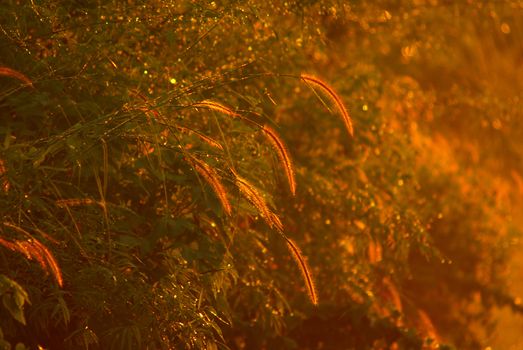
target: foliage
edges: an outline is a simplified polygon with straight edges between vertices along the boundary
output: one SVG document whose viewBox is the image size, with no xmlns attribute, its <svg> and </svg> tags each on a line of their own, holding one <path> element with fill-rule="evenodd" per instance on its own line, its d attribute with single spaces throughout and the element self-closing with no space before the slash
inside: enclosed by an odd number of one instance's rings
<svg viewBox="0 0 523 350">
<path fill-rule="evenodd" d="M 498 4 L 460 3 L 412 0 L 340 3 L 334 0 L 273 2 L 250 1 L 3 1 L 0 5 L 0 99 L 1 175 L 0 273 L 0 347 L 122 349 L 383 349 L 478 348 L 493 328 L 492 309 L 506 305 L 522 312 L 508 291 L 503 273 L 519 233 L 509 218 L 516 201 L 511 192 L 521 175 L 521 96 L 502 80 L 520 56 L 507 32 L 520 33 L 516 1 Z M 469 57 L 481 54 L 481 63 L 471 69 Z M 490 49 L 500 50 L 499 57 L 489 58 Z"/>
</svg>

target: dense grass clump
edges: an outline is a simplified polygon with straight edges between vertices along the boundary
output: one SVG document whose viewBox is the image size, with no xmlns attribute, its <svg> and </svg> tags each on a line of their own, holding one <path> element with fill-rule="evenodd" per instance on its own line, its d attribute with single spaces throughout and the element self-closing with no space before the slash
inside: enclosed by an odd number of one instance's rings
<svg viewBox="0 0 523 350">
<path fill-rule="evenodd" d="M 511 220 L 520 206 L 522 138 L 519 79 L 505 79 L 521 58 L 521 15 L 516 1 L 492 4 L 441 4 L 436 1 L 276 1 L 25 1 L 5 0 L 0 3 L 0 313 L 0 349 L 385 349 L 480 348 L 491 344 L 497 310 L 507 305 L 516 313 L 523 311 L 509 286 L 506 270 L 519 239 L 519 222 Z"/>
</svg>

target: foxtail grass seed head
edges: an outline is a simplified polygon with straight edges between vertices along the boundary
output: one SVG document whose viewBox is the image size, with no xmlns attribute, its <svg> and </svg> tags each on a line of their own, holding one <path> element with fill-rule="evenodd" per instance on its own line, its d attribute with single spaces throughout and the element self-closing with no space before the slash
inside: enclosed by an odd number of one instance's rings
<svg viewBox="0 0 523 350">
<path fill-rule="evenodd" d="M 389 278 L 385 277 L 382 281 L 384 287 L 388 293 L 390 297 L 391 302 L 398 311 L 402 312 L 403 309 L 400 295 L 397 289 L 393 283 L 391 282 Z"/>
<path fill-rule="evenodd" d="M 0 245 L 1 245 L 13 251 L 17 250 L 16 249 L 16 244 L 10 242 L 0 237 Z"/>
<path fill-rule="evenodd" d="M 27 76 L 13 69 L 6 67 L 0 67 L 0 76 L 6 76 L 17 79 L 18 80 L 33 88 L 34 88 L 33 83 Z"/>
<path fill-rule="evenodd" d="M 235 177 L 236 184 L 240 190 L 251 204 L 256 207 L 267 224 L 272 228 L 276 228 L 279 232 L 283 232 L 283 225 L 279 217 L 271 211 L 263 197 L 257 189 L 246 180 L 240 176 L 233 170 L 232 171 Z"/>
<path fill-rule="evenodd" d="M 16 240 L 12 242 L 0 238 L 0 245 L 1 245 L 11 250 L 22 254 L 29 260 L 36 260 L 36 261 L 46 273 L 51 273 L 61 288 L 63 285 L 63 279 L 61 270 L 54 257 L 47 247 L 37 240 L 33 238 L 22 240 Z M 15 225 L 4 223 L 4 225 L 13 228 L 19 228 Z M 20 231 L 28 233 L 19 227 Z"/>
<path fill-rule="evenodd" d="M 340 113 L 342 117 L 348 132 L 352 138 L 353 136 L 353 125 L 352 120 L 347 110 L 342 101 L 342 100 L 332 87 L 320 79 L 311 75 L 305 74 L 301 74 L 301 79 L 310 84 L 319 88 L 327 94 L 332 101 L 336 106 Z"/>
<path fill-rule="evenodd" d="M 55 278 L 59 286 L 62 287 L 63 285 L 63 279 L 62 275 L 61 270 L 59 266 L 54 257 L 47 247 L 37 240 L 33 238 L 30 242 L 37 252 L 38 251 L 42 255 L 47 267 L 47 270 L 51 272 L 51 273 Z"/>
<path fill-rule="evenodd" d="M 79 206 L 94 205 L 98 204 L 98 202 L 92 199 L 88 198 L 74 198 L 72 199 L 63 199 L 57 200 L 56 199 L 55 204 L 60 207 L 64 207 L 69 206 L 67 207 Z"/>
<path fill-rule="evenodd" d="M 191 158 L 189 161 L 194 168 L 209 184 L 215 193 L 221 204 L 226 214 L 230 216 L 232 212 L 231 206 L 227 196 L 226 190 L 220 180 L 219 176 L 214 169 L 207 164 L 195 158 Z"/>
<path fill-rule="evenodd" d="M 199 107 L 206 108 L 217 111 L 224 114 L 234 117 L 239 117 L 239 114 L 238 114 L 228 107 L 225 106 L 217 102 L 206 100 L 199 102 L 193 104 L 192 106 L 195 107 Z"/>
<path fill-rule="evenodd" d="M 318 300 L 314 282 L 307 263 L 300 250 L 298 246 L 289 238 L 285 238 L 289 249 L 293 255 L 294 258 L 300 268 L 303 277 L 306 284 L 307 289 L 309 297 L 313 305 L 318 305 Z"/>
<path fill-rule="evenodd" d="M 283 167 L 288 181 L 290 190 L 293 196 L 295 195 L 296 189 L 296 184 L 295 180 L 293 164 L 286 147 L 281 139 L 278 135 L 273 129 L 266 125 L 262 129 L 263 132 L 269 140 L 272 145 L 276 151 Z"/>
</svg>

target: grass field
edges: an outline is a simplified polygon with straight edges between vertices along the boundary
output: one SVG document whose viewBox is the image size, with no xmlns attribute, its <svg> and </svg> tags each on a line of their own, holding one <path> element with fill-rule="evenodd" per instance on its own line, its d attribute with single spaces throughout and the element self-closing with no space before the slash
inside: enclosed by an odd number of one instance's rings
<svg viewBox="0 0 523 350">
<path fill-rule="evenodd" d="M 0 8 L 0 349 L 391 349 L 520 349 L 522 320 L 521 247 L 523 176 L 523 4 L 520 0 L 490 1 L 401 0 L 357 1 L 225 1 L 111 0 L 85 1 L 2 0 Z"/>
</svg>

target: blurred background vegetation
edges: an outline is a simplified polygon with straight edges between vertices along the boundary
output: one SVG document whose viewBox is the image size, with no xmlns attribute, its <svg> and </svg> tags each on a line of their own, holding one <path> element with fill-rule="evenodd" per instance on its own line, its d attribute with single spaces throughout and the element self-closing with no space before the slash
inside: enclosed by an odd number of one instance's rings
<svg viewBox="0 0 523 350">
<path fill-rule="evenodd" d="M 521 246 L 523 175 L 523 39 L 523 1 L 392 0 L 225 1 L 80 1 L 4 0 L 0 2 L 0 217 L 0 349 L 459 349 L 522 349 Z M 260 201 L 282 220 L 284 234 L 299 246 L 315 280 L 319 303 L 312 305 L 298 266 Z M 324 92 L 299 79 L 301 73 L 314 74 L 333 88 L 344 102 L 354 122 L 354 137 L 348 136 L 342 120 Z M 277 153 L 265 136 L 262 125 L 273 127 L 287 148 L 296 172 L 297 193 L 293 197 Z M 246 180 L 260 197 L 242 191 L 237 175 Z M 230 215 L 219 190 L 220 184 L 232 208 Z M 219 109 L 200 103 L 206 100 L 221 104 Z"/>
</svg>

